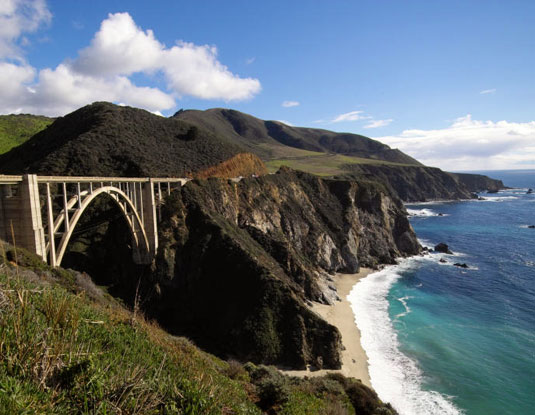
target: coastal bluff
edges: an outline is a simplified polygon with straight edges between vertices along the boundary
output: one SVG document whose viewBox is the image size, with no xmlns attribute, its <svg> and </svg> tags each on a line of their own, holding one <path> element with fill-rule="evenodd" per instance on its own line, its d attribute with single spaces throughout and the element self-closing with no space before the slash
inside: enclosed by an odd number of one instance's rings
<svg viewBox="0 0 535 415">
<path fill-rule="evenodd" d="M 234 181 L 218 179 L 194 180 L 172 194 L 165 205 L 160 232 L 160 248 L 152 272 L 154 291 L 157 295 L 150 305 L 151 312 L 171 333 L 186 334 L 207 350 L 219 355 L 301 369 L 308 365 L 333 369 L 341 367 L 341 340 L 339 331 L 308 308 L 309 301 L 331 304 L 338 299 L 331 276 L 336 272 L 355 273 L 362 266 L 375 268 L 380 264 L 395 263 L 396 258 L 417 254 L 420 248 L 401 201 L 371 183 L 321 179 L 312 175 L 283 168 L 276 174 Z"/>
</svg>

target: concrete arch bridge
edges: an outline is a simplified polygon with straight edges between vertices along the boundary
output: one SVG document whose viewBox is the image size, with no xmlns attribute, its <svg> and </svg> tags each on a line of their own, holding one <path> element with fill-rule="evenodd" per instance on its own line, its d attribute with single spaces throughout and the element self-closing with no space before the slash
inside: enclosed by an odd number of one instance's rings
<svg viewBox="0 0 535 415">
<path fill-rule="evenodd" d="M 85 211 L 97 198 L 106 196 L 113 200 L 124 216 L 131 232 L 134 262 L 141 264 L 149 264 L 158 249 L 158 223 L 160 219 L 160 210 L 164 196 L 187 182 L 188 178 L 140 178 L 39 176 L 30 174 L 22 176 L 12 176 L 0 175 L 0 239 L 10 242 L 34 252 L 51 266 L 59 266 L 78 222 Z"/>
</svg>

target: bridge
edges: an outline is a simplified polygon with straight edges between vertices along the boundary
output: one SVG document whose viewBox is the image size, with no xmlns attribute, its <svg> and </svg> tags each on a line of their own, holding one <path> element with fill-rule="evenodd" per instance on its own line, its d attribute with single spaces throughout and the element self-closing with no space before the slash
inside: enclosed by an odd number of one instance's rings
<svg viewBox="0 0 535 415">
<path fill-rule="evenodd" d="M 143 178 L 40 176 L 31 174 L 20 176 L 0 175 L 0 239 L 25 248 L 36 254 L 51 266 L 59 266 L 65 254 L 67 246 L 82 215 L 96 198 L 107 197 L 114 201 L 124 216 L 131 232 L 134 263 L 149 264 L 158 249 L 158 223 L 161 219 L 161 207 L 164 197 L 190 180 L 186 178 Z"/>
</svg>

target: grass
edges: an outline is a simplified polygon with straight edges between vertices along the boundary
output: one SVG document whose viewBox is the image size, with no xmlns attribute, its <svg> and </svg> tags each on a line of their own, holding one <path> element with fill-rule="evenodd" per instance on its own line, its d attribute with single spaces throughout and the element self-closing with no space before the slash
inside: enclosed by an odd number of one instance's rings
<svg viewBox="0 0 535 415">
<path fill-rule="evenodd" d="M 325 177 L 339 175 L 350 172 L 347 168 L 348 165 L 362 164 L 404 166 L 403 164 L 367 158 L 354 157 L 338 154 L 334 154 L 307 152 L 313 154 L 308 154 L 291 157 L 283 157 L 267 161 L 266 164 L 270 172 L 275 172 L 282 166 L 286 166 L 293 169 L 305 171 L 316 175 Z"/>
<path fill-rule="evenodd" d="M 77 293 L 65 287 L 71 286 L 71 281 L 46 281 L 50 270 L 46 270 L 40 276 L 27 268 L 20 268 L 5 262 L 0 266 L 0 414 L 48 413 L 61 414 L 108 414 L 112 413 L 131 414 L 172 413 L 195 414 L 259 414 L 259 410 L 249 398 L 243 380 L 233 380 L 223 374 L 227 363 L 202 352 L 186 339 L 169 336 L 154 323 L 148 322 L 117 305 L 105 305 L 96 303 L 87 298 L 84 292 Z"/>
<path fill-rule="evenodd" d="M 381 413 L 394 414 L 388 406 L 382 405 L 375 394 L 356 380 L 339 377 L 300 379 L 284 376 L 275 368 L 234 361 L 226 362 L 202 351 L 185 338 L 170 336 L 153 322 L 147 321 L 140 314 L 129 311 L 105 294 L 96 295 L 92 292 L 99 289 L 87 281 L 81 283 L 74 272 L 57 268 L 51 268 L 23 249 L 16 249 L 0 240 L 0 414 L 223 414 L 340 415 Z M 352 389 L 370 407 L 370 411 L 355 411 Z"/>
<path fill-rule="evenodd" d="M 21 144 L 40 131 L 44 129 L 54 121 L 54 119 L 42 116 L 24 115 L 0 115 L 0 154 L 6 153 L 8 151 L 12 148 Z"/>
</svg>

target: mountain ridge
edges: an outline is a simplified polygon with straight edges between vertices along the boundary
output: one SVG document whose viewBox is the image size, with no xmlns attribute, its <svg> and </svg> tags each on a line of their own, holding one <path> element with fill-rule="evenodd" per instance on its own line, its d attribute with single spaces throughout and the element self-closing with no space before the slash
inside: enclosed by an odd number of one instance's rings
<svg viewBox="0 0 535 415">
<path fill-rule="evenodd" d="M 262 144 L 280 144 L 308 151 L 334 153 L 399 163 L 422 165 L 418 161 L 407 155 L 380 142 L 358 134 L 333 132 L 329 130 L 290 126 L 278 121 L 267 121 L 232 109 L 214 108 L 203 111 L 195 110 L 180 110 L 172 117 L 184 120 L 200 125 L 213 131 L 223 132 L 226 136 L 238 142 L 265 160 L 274 154 L 263 148 Z"/>
</svg>

